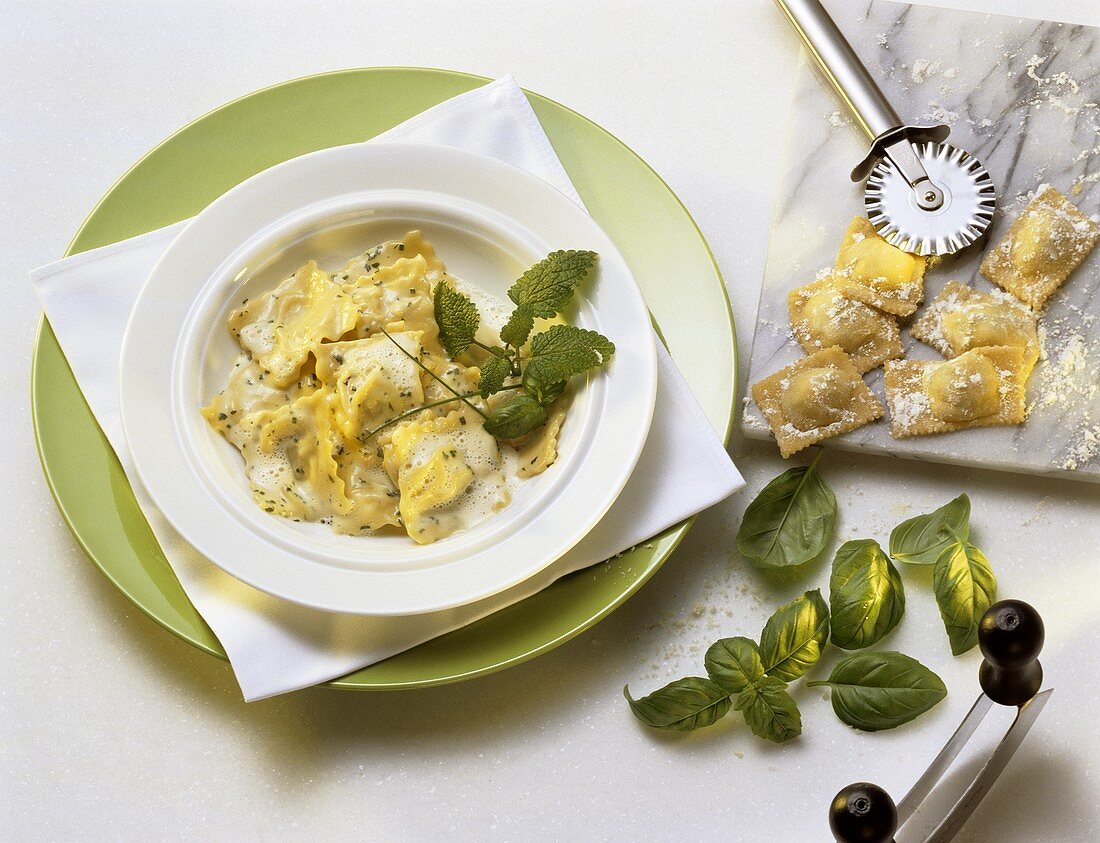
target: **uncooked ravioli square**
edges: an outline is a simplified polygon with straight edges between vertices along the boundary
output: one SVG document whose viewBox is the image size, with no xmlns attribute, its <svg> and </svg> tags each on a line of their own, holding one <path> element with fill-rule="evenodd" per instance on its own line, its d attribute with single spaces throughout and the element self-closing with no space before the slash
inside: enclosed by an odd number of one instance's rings
<svg viewBox="0 0 1100 843">
<path fill-rule="evenodd" d="M 817 442 L 858 428 L 882 416 L 884 409 L 864 381 L 849 357 L 840 347 L 835 346 L 807 356 L 753 385 L 751 394 L 774 434 L 783 457 L 787 457 Z"/>
</svg>

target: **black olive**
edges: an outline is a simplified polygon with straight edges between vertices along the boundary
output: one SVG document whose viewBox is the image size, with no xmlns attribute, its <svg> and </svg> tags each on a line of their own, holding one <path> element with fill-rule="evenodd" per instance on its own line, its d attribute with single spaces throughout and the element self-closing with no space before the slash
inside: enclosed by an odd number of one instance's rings
<svg viewBox="0 0 1100 843">
<path fill-rule="evenodd" d="M 1042 684 L 1043 672 L 1040 662 L 1036 660 L 1021 667 L 1010 669 L 1002 669 L 984 660 L 979 671 L 979 681 L 984 693 L 996 703 L 1008 706 L 1018 706 L 1028 701 L 1038 692 Z"/>
<path fill-rule="evenodd" d="M 837 793 L 830 806 L 829 825 L 835 839 L 844 843 L 890 843 L 897 826 L 897 813 L 895 803 L 886 791 L 874 784 L 859 782 L 847 786 Z"/>
<path fill-rule="evenodd" d="M 1009 670 L 1026 666 L 1037 658 L 1043 646 L 1045 635 L 1044 624 L 1038 612 L 1027 603 L 1017 600 L 1003 600 L 990 607 L 979 622 L 978 639 L 981 650 L 987 661 L 998 668 Z"/>
</svg>

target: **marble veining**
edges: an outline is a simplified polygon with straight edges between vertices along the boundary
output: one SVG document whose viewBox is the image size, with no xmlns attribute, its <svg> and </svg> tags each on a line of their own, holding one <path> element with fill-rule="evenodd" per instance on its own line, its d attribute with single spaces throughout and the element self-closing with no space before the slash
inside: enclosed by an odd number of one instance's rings
<svg viewBox="0 0 1100 843">
<path fill-rule="evenodd" d="M 944 122 L 953 128 L 948 142 L 972 152 L 987 167 L 998 190 L 998 209 L 987 241 L 929 268 L 924 301 L 928 302 L 953 278 L 987 291 L 994 286 L 978 273 L 982 247 L 995 244 L 1038 186 L 1049 182 L 1089 215 L 1097 214 L 1100 202 L 1100 28 L 895 3 L 824 0 L 827 7 L 904 120 L 913 123 Z M 1044 352 L 1028 388 L 1029 419 L 1023 426 L 977 429 L 903 440 L 892 439 L 886 419 L 821 444 L 937 462 L 951 462 L 1100 482 L 1100 247 L 1051 298 L 1039 323 Z M 803 352 L 789 331 L 786 294 L 832 264 L 849 219 L 862 211 L 862 186 L 851 183 L 847 174 L 865 152 L 867 140 L 832 91 L 805 59 L 796 86 L 787 135 L 786 163 L 772 225 L 750 365 L 750 384 L 797 359 Z M 741 421 L 744 434 L 755 439 L 772 437 L 754 403 L 747 399 Z M 908 335 L 912 318 L 902 325 L 907 356 L 935 360 L 939 353 Z M 867 382 L 885 404 L 881 367 L 866 375 Z"/>
</svg>

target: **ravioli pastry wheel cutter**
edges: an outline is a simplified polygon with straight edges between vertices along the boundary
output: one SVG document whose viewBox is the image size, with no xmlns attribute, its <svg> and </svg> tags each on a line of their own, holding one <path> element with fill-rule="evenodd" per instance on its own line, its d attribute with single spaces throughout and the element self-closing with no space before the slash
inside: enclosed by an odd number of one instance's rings
<svg viewBox="0 0 1100 843">
<path fill-rule="evenodd" d="M 992 605 L 979 622 L 978 642 L 984 657 L 978 674 L 982 692 L 961 724 L 920 778 L 897 805 L 882 788 L 864 781 L 849 785 L 836 794 L 830 806 L 829 823 L 835 839 L 841 843 L 890 843 L 897 828 L 905 825 L 943 777 L 995 703 L 1016 709 L 1016 715 L 998 744 L 944 816 L 940 818 L 923 843 L 947 843 L 953 839 L 1004 770 L 1054 691 L 1040 691 L 1044 673 L 1037 658 L 1044 642 L 1044 625 L 1035 609 L 1023 601 L 1007 600 Z"/>
<path fill-rule="evenodd" d="M 980 162 L 966 151 L 944 143 L 951 129 L 946 125 L 905 125 L 819 0 L 775 0 L 797 30 L 828 81 L 844 101 L 871 142 L 867 155 L 851 172 L 852 181 L 866 180 L 864 202 L 868 218 L 878 233 L 898 248 L 920 255 L 952 255 L 981 238 L 991 222 L 997 202 L 992 178 Z"/>
</svg>

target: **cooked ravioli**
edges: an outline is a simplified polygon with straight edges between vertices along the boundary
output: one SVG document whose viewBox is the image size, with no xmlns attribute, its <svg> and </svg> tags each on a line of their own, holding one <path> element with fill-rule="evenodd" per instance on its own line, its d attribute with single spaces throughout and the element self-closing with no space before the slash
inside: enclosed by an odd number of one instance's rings
<svg viewBox="0 0 1100 843">
<path fill-rule="evenodd" d="M 851 221 L 836 260 L 835 281 L 838 290 L 844 295 L 891 314 L 904 317 L 913 313 L 923 300 L 923 283 L 926 261 L 924 257 L 908 253 L 890 244 L 876 232 L 870 221 L 859 215 Z"/>
<path fill-rule="evenodd" d="M 265 511 L 296 520 L 315 520 L 350 511 L 351 502 L 345 494 L 343 479 L 339 477 L 333 428 L 333 412 L 336 402 L 335 393 L 322 389 L 274 410 L 263 410 L 248 417 L 253 434 L 242 450 L 253 495 L 257 502 Z"/>
<path fill-rule="evenodd" d="M 1000 291 L 984 293 L 957 281 L 949 281 L 909 331 L 913 336 L 931 346 L 947 357 L 955 357 L 971 349 L 994 346 L 1015 346 L 1023 349 L 1022 372 L 1026 378 L 1040 355 L 1036 316 L 1033 311 L 1013 297 Z"/>
<path fill-rule="evenodd" d="M 774 434 L 782 455 L 787 457 L 821 440 L 856 429 L 882 416 L 885 410 L 864 382 L 859 371 L 841 347 L 835 346 L 811 354 L 753 385 L 751 394 Z"/>
<path fill-rule="evenodd" d="M 323 340 L 336 340 L 355 327 L 358 320 L 356 305 L 346 291 L 311 261 L 272 291 L 257 299 L 246 301 L 229 316 L 229 327 L 240 343 L 266 371 L 265 375 L 277 386 L 285 386 L 296 380 L 314 345 Z"/>
<path fill-rule="evenodd" d="M 431 354 L 443 354 L 438 339 L 438 328 L 435 322 L 431 288 L 428 276 L 428 263 L 422 254 L 408 258 L 401 258 L 367 276 L 362 276 L 352 284 L 344 288 L 350 296 L 357 311 L 357 319 L 354 336 L 365 337 L 384 329 L 388 332 L 403 331 L 420 331 L 422 347 Z"/>
<path fill-rule="evenodd" d="M 482 415 L 512 394 L 503 392 L 486 401 L 477 396 L 480 375 L 477 352 L 452 360 L 441 346 L 432 293 L 443 280 L 469 292 L 483 315 L 484 343 L 495 343 L 509 307 L 451 275 L 419 231 L 360 253 L 332 276 L 312 261 L 267 293 L 243 302 L 229 317 L 229 327 L 243 350 L 224 387 L 200 411 L 213 428 L 241 451 L 252 496 L 265 512 L 297 521 L 325 522 L 337 533 L 356 535 L 402 530 L 417 543 L 433 542 L 477 523 L 509 503 L 515 482 L 542 472 L 556 461 L 558 435 L 568 407 L 567 394 L 554 405 L 549 422 L 520 441 L 502 445 L 482 427 Z"/>
<path fill-rule="evenodd" d="M 1100 239 L 1100 223 L 1082 213 L 1061 193 L 1048 185 L 1043 185 L 1037 191 L 1033 199 L 1011 225 L 1000 243 L 986 255 L 981 265 L 982 274 L 1036 310 L 1042 309 L 1048 299 L 1086 258 Z"/>
<path fill-rule="evenodd" d="M 520 476 L 534 476 L 542 473 L 557 460 L 557 443 L 561 428 L 566 416 L 566 409 L 562 406 L 551 410 L 548 422 L 517 444 L 517 471 Z"/>
<path fill-rule="evenodd" d="M 902 356 L 903 352 L 899 329 L 896 319 L 840 292 L 831 275 L 790 291 L 788 301 L 791 327 L 795 337 L 807 352 L 838 346 L 846 352 L 859 372 L 864 373 L 880 365 L 886 360 Z"/>
<path fill-rule="evenodd" d="M 412 230 L 400 239 L 383 243 L 353 258 L 339 271 L 334 276 L 335 281 L 342 284 L 355 283 L 364 277 L 371 277 L 378 269 L 388 268 L 400 260 L 421 257 L 425 263 L 426 275 L 432 287 L 447 274 L 443 263 L 436 255 L 434 249 L 424 238 L 420 230 Z"/>
<path fill-rule="evenodd" d="M 402 524 L 399 511 L 399 494 L 384 469 L 382 458 L 374 445 L 362 446 L 357 443 L 343 443 L 335 449 L 338 474 L 344 484 L 345 496 L 351 502 L 346 512 L 332 514 L 331 519 L 332 528 L 337 532 L 352 535 L 377 532 L 387 527 L 398 527 Z"/>
<path fill-rule="evenodd" d="M 511 498 L 496 440 L 478 424 L 462 423 L 466 417 L 456 410 L 442 417 L 404 423 L 398 426 L 384 450 L 386 471 L 400 491 L 400 514 L 409 536 L 419 543 L 430 542 L 463 528 L 508 504 Z"/>
<path fill-rule="evenodd" d="M 1025 420 L 1025 395 L 1024 350 L 1017 346 L 994 346 L 971 349 L 947 361 L 904 360 L 887 362 L 885 369 L 886 398 L 890 409 L 891 432 L 896 438 L 953 431 L 974 427 L 1020 424 Z"/>
<path fill-rule="evenodd" d="M 318 379 L 313 372 L 305 373 L 294 383 L 286 387 L 276 387 L 272 378 L 265 377 L 265 370 L 258 362 L 247 355 L 237 362 L 223 391 L 216 395 L 201 411 L 210 424 L 238 448 L 242 448 L 253 436 L 254 414 L 265 410 L 270 411 L 310 394 L 318 388 Z"/>
<path fill-rule="evenodd" d="M 437 355 L 425 357 L 425 365 L 432 374 L 425 377 L 425 401 L 432 402 L 443 400 L 457 392 L 461 394 L 476 393 L 479 380 L 479 370 L 475 367 L 468 367 L 452 361 L 444 356 Z M 478 407 L 484 403 L 475 396 L 468 400 Z"/>
<path fill-rule="evenodd" d="M 316 350 L 318 379 L 337 394 L 335 422 L 343 436 L 352 440 L 403 413 L 424 403 L 424 393 L 419 362 L 421 354 L 420 332 L 396 332 L 389 336 L 378 334 L 365 339 L 319 345 Z"/>
</svg>

